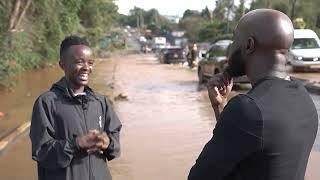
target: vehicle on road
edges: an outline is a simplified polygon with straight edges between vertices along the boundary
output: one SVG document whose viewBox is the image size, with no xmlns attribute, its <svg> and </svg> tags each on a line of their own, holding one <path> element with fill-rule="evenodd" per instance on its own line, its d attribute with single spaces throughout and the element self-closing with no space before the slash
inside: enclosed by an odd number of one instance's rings
<svg viewBox="0 0 320 180">
<path fill-rule="evenodd" d="M 294 41 L 289 51 L 288 58 L 288 63 L 291 64 L 293 71 L 303 71 L 313 69 L 320 69 L 320 42 L 319 38 L 315 32 L 309 29 L 297 29 L 295 30 L 294 31 Z"/>
<path fill-rule="evenodd" d="M 175 63 L 182 63 L 186 62 L 186 55 L 184 49 L 180 47 L 170 46 L 172 47 L 163 48 L 165 49 L 161 50 L 159 58 L 161 64 L 162 63 L 168 64 Z"/>
<path fill-rule="evenodd" d="M 204 83 L 214 75 L 219 73 L 223 71 L 227 64 L 227 52 L 228 46 L 233 42 L 230 40 L 221 40 L 213 44 L 204 56 L 204 57 L 198 64 L 198 73 L 199 83 Z"/>
<path fill-rule="evenodd" d="M 198 73 L 199 83 L 204 83 L 206 82 L 212 77 L 216 74 L 223 72 L 225 68 L 226 68 L 228 63 L 227 56 L 227 52 L 229 47 L 232 42 L 232 40 L 219 40 L 210 47 L 210 48 L 204 56 L 204 57 L 198 64 Z M 249 83 L 248 78 L 245 76 L 240 76 L 242 77 L 235 78 L 234 81 L 235 84 L 244 83 Z"/>
<path fill-rule="evenodd" d="M 155 52 L 162 47 L 166 45 L 167 41 L 166 43 L 166 38 L 164 37 L 153 37 L 152 40 L 152 50 Z"/>
</svg>

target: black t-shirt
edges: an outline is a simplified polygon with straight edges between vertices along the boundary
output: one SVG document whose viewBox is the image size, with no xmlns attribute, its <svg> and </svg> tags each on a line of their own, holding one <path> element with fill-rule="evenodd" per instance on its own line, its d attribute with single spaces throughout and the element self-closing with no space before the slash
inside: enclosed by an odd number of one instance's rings
<svg viewBox="0 0 320 180">
<path fill-rule="evenodd" d="M 214 130 L 212 139 L 207 143 L 190 172 L 188 180 L 297 180 L 303 180 L 309 156 L 311 150 L 316 136 L 318 125 L 318 115 L 314 104 L 305 88 L 298 82 L 294 80 L 289 81 L 277 78 L 265 78 L 257 83 L 248 94 L 237 96 L 230 101 L 222 112 Z"/>
</svg>

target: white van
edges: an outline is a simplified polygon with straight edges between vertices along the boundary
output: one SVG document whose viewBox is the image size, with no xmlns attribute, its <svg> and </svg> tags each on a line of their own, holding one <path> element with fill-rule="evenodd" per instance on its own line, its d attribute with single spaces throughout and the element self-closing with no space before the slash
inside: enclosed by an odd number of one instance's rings
<svg viewBox="0 0 320 180">
<path fill-rule="evenodd" d="M 296 29 L 298 30 L 294 30 L 294 41 L 289 51 L 288 61 L 291 64 L 294 71 L 298 71 L 308 69 L 319 69 L 320 67 L 320 42 L 319 38 L 315 32 L 309 29 Z"/>
</svg>

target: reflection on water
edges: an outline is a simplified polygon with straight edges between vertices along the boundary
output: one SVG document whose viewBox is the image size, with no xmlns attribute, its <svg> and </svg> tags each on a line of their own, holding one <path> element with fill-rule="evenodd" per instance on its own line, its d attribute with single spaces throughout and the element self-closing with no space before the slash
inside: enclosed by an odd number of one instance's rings
<svg viewBox="0 0 320 180">
<path fill-rule="evenodd" d="M 117 180 L 132 179 L 150 179 L 154 180 L 175 179 L 186 179 L 190 168 L 193 164 L 204 144 L 210 139 L 214 125 L 214 117 L 205 91 L 198 91 L 198 86 L 196 73 L 183 69 L 179 66 L 165 65 L 150 66 L 158 63 L 154 58 L 139 59 L 139 56 L 134 56 L 129 59 L 120 63 L 117 70 L 116 77 L 117 86 L 120 92 L 125 91 L 129 96 L 129 101 L 121 102 L 116 104 L 117 111 L 124 126 L 122 134 L 122 147 L 123 151 L 122 156 L 119 160 L 112 162 L 112 169 L 113 175 Z"/>
<path fill-rule="evenodd" d="M 30 120 L 31 113 L 33 104 L 36 98 L 42 93 L 46 91 L 51 87 L 52 83 L 58 80 L 62 74 L 62 72 L 57 66 L 54 67 L 38 70 L 33 71 L 25 73 L 21 73 L 17 78 L 17 86 L 11 91 L 1 91 L 0 94 L 1 98 L 0 105 L 0 111 L 5 113 L 6 115 L 5 117 L 0 119 L 0 139 L 11 131 L 12 131 L 12 127 L 16 127 L 20 125 L 25 122 Z"/>
</svg>

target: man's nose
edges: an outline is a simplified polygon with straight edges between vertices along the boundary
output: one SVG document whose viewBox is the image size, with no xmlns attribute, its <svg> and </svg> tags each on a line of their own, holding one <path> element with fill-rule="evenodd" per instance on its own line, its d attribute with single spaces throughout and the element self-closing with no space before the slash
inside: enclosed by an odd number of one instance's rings
<svg viewBox="0 0 320 180">
<path fill-rule="evenodd" d="M 92 65 L 88 62 L 83 62 L 83 66 L 82 64 L 83 69 L 88 69 L 92 68 Z"/>
</svg>

